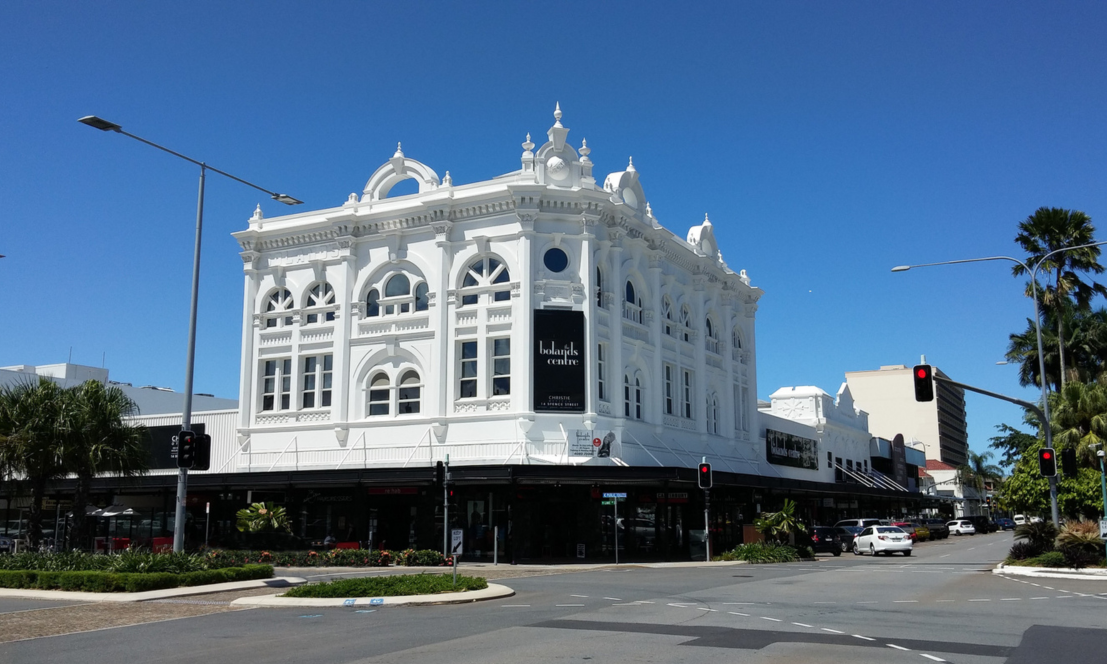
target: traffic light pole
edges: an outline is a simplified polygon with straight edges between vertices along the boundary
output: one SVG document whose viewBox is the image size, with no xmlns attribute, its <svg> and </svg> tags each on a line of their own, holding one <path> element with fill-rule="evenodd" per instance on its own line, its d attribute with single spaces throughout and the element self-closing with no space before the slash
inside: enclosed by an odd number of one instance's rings
<svg viewBox="0 0 1107 664">
<path fill-rule="evenodd" d="M 705 505 L 704 511 L 705 525 L 706 562 L 711 562 L 711 550 L 709 517 L 710 501 L 710 489 L 704 489 Z"/>
<path fill-rule="evenodd" d="M 450 531 L 448 518 L 449 506 L 449 499 L 448 495 L 450 482 L 449 463 L 449 456 L 447 453 L 444 466 L 443 497 L 443 526 L 444 536 L 443 553 L 444 557 L 448 557 L 450 553 L 449 547 Z"/>
<path fill-rule="evenodd" d="M 1052 437 L 1051 428 L 1048 417 L 1044 411 L 1035 404 L 1011 397 L 958 382 L 939 375 L 935 372 L 932 378 L 937 382 L 941 382 L 956 387 L 1015 404 L 1033 411 L 1039 417 L 1045 432 L 1046 447 L 1052 449 Z M 1059 512 L 1057 498 L 1057 481 L 1055 475 L 1048 477 L 1049 481 L 1051 505 L 1051 514 L 1054 525 L 1060 528 Z M 1043 405 L 1048 408 L 1048 404 Z"/>
</svg>

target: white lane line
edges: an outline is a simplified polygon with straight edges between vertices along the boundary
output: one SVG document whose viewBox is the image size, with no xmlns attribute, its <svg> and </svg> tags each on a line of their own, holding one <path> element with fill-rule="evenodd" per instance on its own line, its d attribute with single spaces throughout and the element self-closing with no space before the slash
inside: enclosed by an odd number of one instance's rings
<svg viewBox="0 0 1107 664">
<path fill-rule="evenodd" d="M 696 607 L 700 610 L 708 611 L 712 612 L 716 612 L 718 611 L 717 609 L 701 607 Z"/>
<path fill-rule="evenodd" d="M 992 600 L 988 599 L 970 599 L 967 601 L 972 602 L 988 602 Z"/>
<path fill-rule="evenodd" d="M 1065 595 L 1067 596 L 1061 596 L 1055 597 L 1058 599 L 1072 598 L 1074 596 L 1070 595 Z"/>
<path fill-rule="evenodd" d="M 795 625 L 808 628 L 812 628 L 813 626 L 812 625 L 796 622 L 791 623 Z"/>
<path fill-rule="evenodd" d="M 527 605 L 521 604 L 512 604 L 510 605 L 501 605 L 501 608 L 524 608 L 532 606 L 528 604 Z"/>
<path fill-rule="evenodd" d="M 747 602 L 725 602 L 722 604 L 727 605 L 754 605 L 757 603 Z"/>
<path fill-rule="evenodd" d="M 1041 600 L 1048 599 L 1048 597 L 1042 596 L 1040 597 L 1034 597 L 1028 598 L 1031 600 Z"/>
<path fill-rule="evenodd" d="M 890 644 L 886 644 L 888 647 L 903 651 L 910 651 L 910 649 L 894 644 L 888 643 Z"/>
<path fill-rule="evenodd" d="M 633 602 L 629 603 L 614 603 L 610 606 L 640 606 L 640 604 Z"/>
<path fill-rule="evenodd" d="M 937 603 L 954 602 L 957 600 L 949 599 L 939 599 L 941 600 L 936 600 Z"/>
<path fill-rule="evenodd" d="M 860 601 L 856 603 L 859 604 L 872 604 L 879 603 L 876 601 Z"/>
<path fill-rule="evenodd" d="M 750 617 L 750 614 L 735 612 L 731 611 L 730 614 L 735 615 L 746 617 Z"/>
<path fill-rule="evenodd" d="M 638 601 L 635 603 L 644 604 L 655 604 L 655 602 L 651 601 Z"/>
<path fill-rule="evenodd" d="M 588 598 L 588 596 L 582 595 L 578 595 L 574 594 L 569 596 L 577 598 Z"/>
<path fill-rule="evenodd" d="M 948 557 L 952 554 L 947 554 L 940 556 L 940 558 L 943 558 Z"/>
<path fill-rule="evenodd" d="M 932 655 L 920 653 L 921 656 L 937 662 L 947 662 L 947 660 L 942 659 Z"/>
<path fill-rule="evenodd" d="M 1045 586 L 1040 586 L 1042 587 L 1049 590 L 1054 590 L 1054 588 L 1053 587 Z"/>
<path fill-rule="evenodd" d="M 999 601 L 1021 601 L 1022 598 L 1003 598 Z"/>
<path fill-rule="evenodd" d="M 918 603 L 918 600 L 897 600 L 893 602 L 896 603 Z"/>
<path fill-rule="evenodd" d="M 774 618 L 761 616 L 761 619 L 777 622 L 782 622 L 782 620 Z"/>
<path fill-rule="evenodd" d="M 817 602 L 813 602 L 813 604 L 835 604 L 838 602 L 830 601 L 815 601 Z"/>
<path fill-rule="evenodd" d="M 1039 584 L 1027 582 L 1028 583 L 1030 583 L 1030 585 L 1033 585 L 1037 587 L 1041 587 L 1041 585 Z"/>
<path fill-rule="evenodd" d="M 621 603 L 622 599 L 620 598 L 609 597 L 605 597 L 602 599 L 614 601 L 620 601 Z"/>
<path fill-rule="evenodd" d="M 686 608 L 690 606 L 693 606 L 693 604 L 679 603 L 669 603 L 666 605 L 678 608 Z"/>
<path fill-rule="evenodd" d="M 556 604 L 555 607 L 582 607 L 585 605 L 583 604 Z"/>
<path fill-rule="evenodd" d="M 873 638 L 868 637 L 856 634 L 851 635 L 856 638 L 861 639 L 868 641 L 875 641 L 875 639 Z"/>
<path fill-rule="evenodd" d="M 832 629 L 826 628 L 822 628 L 821 627 L 822 631 L 826 631 L 831 633 L 840 634 L 844 634 L 844 632 Z"/>
</svg>

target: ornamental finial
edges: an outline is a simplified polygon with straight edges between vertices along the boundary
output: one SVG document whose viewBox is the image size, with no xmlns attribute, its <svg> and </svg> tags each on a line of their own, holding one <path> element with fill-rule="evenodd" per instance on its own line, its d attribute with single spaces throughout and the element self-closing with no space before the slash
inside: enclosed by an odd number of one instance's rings
<svg viewBox="0 0 1107 664">
<path fill-rule="evenodd" d="M 397 149 L 394 155 L 394 157 L 401 157 L 405 156 L 403 155 L 400 142 L 398 142 L 397 145 Z"/>
<path fill-rule="evenodd" d="M 631 156 L 629 159 L 629 163 L 627 168 L 626 171 L 631 172 L 636 172 L 636 170 L 633 164 L 633 159 Z"/>
<path fill-rule="evenodd" d="M 522 145 L 523 149 L 528 152 L 532 150 L 535 146 L 531 140 L 531 134 L 528 132 L 526 136 L 526 141 Z"/>
<path fill-rule="evenodd" d="M 555 126 L 560 128 L 562 126 L 560 120 L 563 115 L 559 105 L 559 102 L 555 102 L 555 110 L 554 114 L 555 120 Z"/>
<path fill-rule="evenodd" d="M 582 145 L 579 151 L 579 153 L 584 157 L 582 158 L 587 159 L 589 154 L 590 154 L 591 150 L 587 145 L 586 139 L 582 139 Z"/>
</svg>

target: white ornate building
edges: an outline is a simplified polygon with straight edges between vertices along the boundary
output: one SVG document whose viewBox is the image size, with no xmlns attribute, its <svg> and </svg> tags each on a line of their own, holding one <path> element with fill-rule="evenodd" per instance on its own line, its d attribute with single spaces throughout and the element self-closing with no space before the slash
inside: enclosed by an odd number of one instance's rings
<svg viewBox="0 0 1107 664">
<path fill-rule="evenodd" d="M 427 466 L 449 455 L 451 464 L 597 464 L 692 467 L 706 454 L 723 470 L 755 473 L 764 460 L 756 426 L 755 314 L 762 291 L 724 263 L 709 219 L 679 236 L 663 227 L 652 211 L 633 163 L 597 182 L 586 141 L 577 149 L 568 143 L 559 107 L 545 144 L 536 148 L 527 134 L 518 170 L 480 182 L 458 185 L 400 150 L 370 176 L 363 190 L 336 207 L 268 219 L 256 212 L 247 229 L 233 234 L 242 247 L 245 286 L 238 452 L 223 465 L 222 472 Z M 535 311 L 580 312 L 584 320 L 581 343 L 569 343 L 581 368 L 578 395 L 550 402 L 544 392 L 548 357 L 536 350 Z M 416 179 L 419 193 L 388 198 L 392 186 L 405 179 Z"/>
</svg>

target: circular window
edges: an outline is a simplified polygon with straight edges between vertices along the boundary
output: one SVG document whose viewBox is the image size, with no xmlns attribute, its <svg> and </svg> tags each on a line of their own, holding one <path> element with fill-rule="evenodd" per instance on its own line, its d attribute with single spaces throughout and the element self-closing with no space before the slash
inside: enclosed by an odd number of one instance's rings
<svg viewBox="0 0 1107 664">
<path fill-rule="evenodd" d="M 569 260 L 567 255 L 561 248 L 551 248 L 544 254 L 544 263 L 547 269 L 553 272 L 558 273 L 564 270 L 568 265 Z"/>
</svg>

